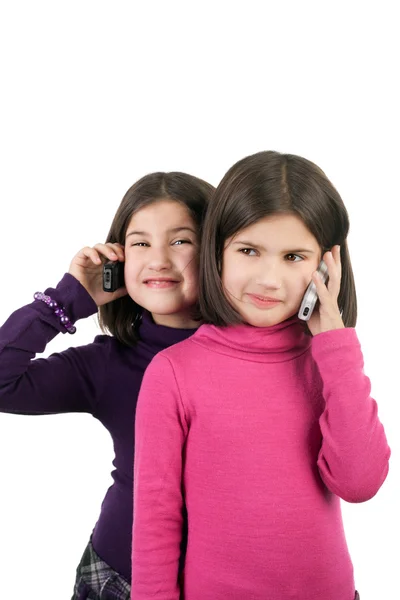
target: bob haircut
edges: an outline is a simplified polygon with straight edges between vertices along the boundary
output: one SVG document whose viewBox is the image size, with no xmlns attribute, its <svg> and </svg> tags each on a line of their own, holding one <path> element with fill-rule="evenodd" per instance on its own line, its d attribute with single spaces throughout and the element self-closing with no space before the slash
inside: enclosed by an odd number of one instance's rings
<svg viewBox="0 0 400 600">
<path fill-rule="evenodd" d="M 126 231 L 132 216 L 141 209 L 156 202 L 168 199 L 178 202 L 186 207 L 196 226 L 200 240 L 208 202 L 215 189 L 212 185 L 196 177 L 180 172 L 156 172 L 145 176 L 130 187 L 124 196 L 114 217 L 106 242 L 125 244 Z M 99 312 L 99 320 L 102 331 L 113 335 L 122 343 L 128 346 L 134 346 L 139 339 L 138 328 L 143 308 L 136 303 L 130 296 L 126 295 L 100 307 Z"/>
<path fill-rule="evenodd" d="M 199 300 L 201 312 L 205 322 L 220 326 L 226 326 L 244 322 L 241 317 L 228 301 L 224 292 L 221 278 L 223 255 L 226 240 L 261 219 L 276 214 L 290 214 L 298 216 L 317 240 L 322 254 L 336 245 L 340 245 L 341 251 L 342 276 L 338 304 L 345 327 L 354 327 L 357 319 L 357 300 L 354 280 L 346 238 L 349 230 L 348 214 L 340 195 L 320 168 L 308 160 L 299 156 L 271 151 L 265 151 L 244 158 L 231 167 L 218 186 L 205 220 L 200 260 Z"/>
</svg>

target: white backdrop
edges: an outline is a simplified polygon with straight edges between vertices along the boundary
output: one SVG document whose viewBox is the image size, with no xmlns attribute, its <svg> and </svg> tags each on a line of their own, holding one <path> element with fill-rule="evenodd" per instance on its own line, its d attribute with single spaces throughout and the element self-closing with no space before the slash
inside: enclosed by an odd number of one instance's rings
<svg viewBox="0 0 400 600">
<path fill-rule="evenodd" d="M 362 600 L 400 597 L 398 578 L 400 481 L 399 470 L 399 390 L 396 371 L 400 331 L 398 308 L 398 174 L 399 152 L 398 34 L 394 2 L 208 2 L 47 1 L 0 3 L 1 90 L 0 133 L 0 243 L 2 270 L 0 289 L 0 323 L 17 307 L 31 301 L 33 292 L 56 285 L 79 248 L 103 240 L 125 190 L 142 175 L 155 170 L 183 170 L 216 183 L 235 161 L 258 150 L 273 149 L 304 155 L 321 166 L 339 190 L 349 210 L 351 221 L 350 245 L 359 298 L 358 333 L 363 346 L 366 368 L 392 450 L 391 469 L 387 480 L 375 499 L 360 505 L 343 504 L 346 533 Z M 31 417 L 0 414 L 0 546 L 1 598 L 67 599 L 71 596 L 76 567 L 97 518 L 103 496 L 111 480 L 112 445 L 108 433 L 92 417 L 75 415 Z M 91 341 L 98 331 L 94 317 L 78 323 L 76 336 L 59 335 L 44 354 Z"/>
</svg>

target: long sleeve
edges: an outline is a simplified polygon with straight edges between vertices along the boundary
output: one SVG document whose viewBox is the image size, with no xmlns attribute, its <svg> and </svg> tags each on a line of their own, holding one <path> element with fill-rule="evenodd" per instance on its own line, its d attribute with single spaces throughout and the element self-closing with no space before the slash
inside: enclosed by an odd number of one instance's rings
<svg viewBox="0 0 400 600">
<path fill-rule="evenodd" d="M 355 330 L 350 328 L 326 332 L 313 337 L 312 352 L 322 379 L 325 407 L 319 421 L 322 437 L 322 444 L 318 458 L 318 465 L 321 476 L 329 490 L 348 502 L 363 502 L 374 496 L 382 485 L 388 473 L 390 452 L 383 427 L 378 417 L 377 402 L 370 396 L 371 388 L 370 381 L 363 371 L 364 365 L 361 349 Z"/>
<path fill-rule="evenodd" d="M 27 414 L 47 414 L 67 412 L 86 412 L 93 413 L 96 402 L 96 381 L 104 376 L 104 366 L 99 363 L 99 343 L 69 349 L 61 353 L 56 353 L 47 358 L 34 359 L 36 354 L 44 351 L 48 342 L 60 332 L 66 332 L 58 318 L 48 306 L 36 300 L 14 312 L 0 329 L 0 411 Z M 76 279 L 67 273 L 55 289 L 49 288 L 45 292 L 65 307 L 68 315 L 73 322 L 95 313 L 97 308 L 91 297 Z"/>
<path fill-rule="evenodd" d="M 167 358 L 158 355 L 153 360 L 145 373 L 137 405 L 135 435 L 133 544 L 132 553 L 132 599 L 137 600 L 151 599 L 164 600 L 179 600 L 178 574 L 183 522 L 182 471 L 182 459 L 183 449 L 188 431 L 187 419 L 171 364 Z"/>
</svg>

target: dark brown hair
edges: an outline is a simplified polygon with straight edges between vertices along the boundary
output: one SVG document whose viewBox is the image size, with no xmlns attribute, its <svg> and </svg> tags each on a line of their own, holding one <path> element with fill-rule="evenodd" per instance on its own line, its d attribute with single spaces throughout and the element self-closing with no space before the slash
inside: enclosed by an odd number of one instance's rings
<svg viewBox="0 0 400 600">
<path fill-rule="evenodd" d="M 323 254 L 339 243 L 341 250 L 342 275 L 338 304 L 345 327 L 355 327 L 357 316 L 357 302 L 355 284 L 346 240 L 349 229 L 348 213 L 338 192 L 320 168 L 308 160 L 299 156 L 271 151 L 266 151 L 249 156 L 236 163 L 226 174 L 217 188 L 205 220 L 200 260 L 199 299 L 201 312 L 205 321 L 214 325 L 225 326 L 243 322 L 241 317 L 226 298 L 221 281 L 223 252 L 226 240 L 238 232 L 265 217 L 279 213 L 298 215 L 317 240 Z"/>
<path fill-rule="evenodd" d="M 168 199 L 181 203 L 187 208 L 196 226 L 200 241 L 205 214 L 209 199 L 215 190 L 213 186 L 198 178 L 181 172 L 156 172 L 145 176 L 129 188 L 122 200 L 113 220 L 106 242 L 116 242 L 124 245 L 127 228 L 133 214 L 146 206 L 158 201 Z M 135 345 L 138 339 L 137 323 L 143 309 L 128 295 L 99 307 L 99 320 L 102 331 L 111 333 L 122 343 L 129 346 Z"/>
</svg>

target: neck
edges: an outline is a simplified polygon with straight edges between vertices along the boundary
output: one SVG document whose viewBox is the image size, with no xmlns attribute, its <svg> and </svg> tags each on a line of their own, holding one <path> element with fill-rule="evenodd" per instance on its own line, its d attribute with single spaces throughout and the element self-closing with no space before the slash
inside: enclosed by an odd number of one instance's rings
<svg viewBox="0 0 400 600">
<path fill-rule="evenodd" d="M 280 323 L 266 327 L 257 327 L 245 324 L 222 327 L 211 325 L 203 325 L 194 336 L 195 340 L 203 344 L 210 350 L 248 360 L 259 362 L 281 362 L 293 359 L 309 349 L 311 342 L 311 337 L 305 334 L 303 322 L 296 315 Z"/>
<path fill-rule="evenodd" d="M 203 322 L 194 320 L 189 311 L 186 312 L 176 313 L 175 314 L 163 315 L 152 313 L 151 314 L 155 324 L 177 329 L 197 329 Z"/>
</svg>

